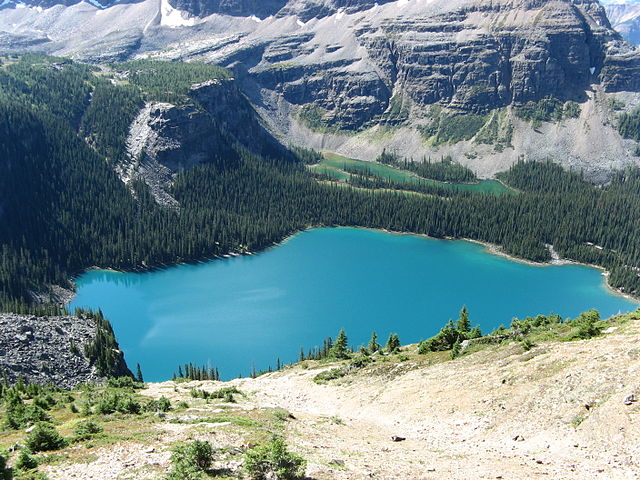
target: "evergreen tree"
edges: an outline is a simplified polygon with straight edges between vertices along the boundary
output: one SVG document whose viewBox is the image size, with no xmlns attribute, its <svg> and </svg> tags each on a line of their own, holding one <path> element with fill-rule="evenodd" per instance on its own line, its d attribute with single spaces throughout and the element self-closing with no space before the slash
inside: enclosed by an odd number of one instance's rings
<svg viewBox="0 0 640 480">
<path fill-rule="evenodd" d="M 141 367 L 139 363 L 137 363 L 136 370 L 136 381 L 142 383 L 144 383 L 143 375 L 142 372 Z"/>
<path fill-rule="evenodd" d="M 349 358 L 348 340 L 346 335 L 344 329 L 341 329 L 333 345 L 331 352 L 333 357 L 340 359 Z"/>
<path fill-rule="evenodd" d="M 371 337 L 371 338 L 367 346 L 367 350 L 372 354 L 376 352 L 380 349 L 380 346 L 377 341 L 377 335 L 375 331 L 373 331 Z"/>
<path fill-rule="evenodd" d="M 460 312 L 456 327 L 457 330 L 461 335 L 466 336 L 469 332 L 471 328 L 468 311 L 465 305 Z"/>
<path fill-rule="evenodd" d="M 400 351 L 400 342 L 398 334 L 394 333 L 392 333 L 388 338 L 386 345 L 386 348 L 389 353 L 396 353 Z"/>
<path fill-rule="evenodd" d="M 456 358 L 460 355 L 461 351 L 461 344 L 459 336 L 458 338 L 453 345 L 451 352 L 451 359 L 455 359 Z"/>
</svg>

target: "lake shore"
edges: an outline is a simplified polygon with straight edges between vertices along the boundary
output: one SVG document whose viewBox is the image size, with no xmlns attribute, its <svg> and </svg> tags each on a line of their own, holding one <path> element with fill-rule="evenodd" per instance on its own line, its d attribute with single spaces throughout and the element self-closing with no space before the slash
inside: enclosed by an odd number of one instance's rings
<svg viewBox="0 0 640 480">
<path fill-rule="evenodd" d="M 640 299 L 611 286 L 608 280 L 610 272 L 601 266 L 593 264 L 588 264 L 566 259 L 554 259 L 548 262 L 537 262 L 517 257 L 504 252 L 499 245 L 469 238 L 456 238 L 450 237 L 440 238 L 432 237 L 426 234 L 411 232 L 402 232 L 379 228 L 337 225 L 329 228 L 349 228 L 382 232 L 394 235 L 412 235 L 434 240 L 457 241 L 465 241 L 483 246 L 486 252 L 506 259 L 515 262 L 537 267 L 559 266 L 566 265 L 577 265 L 597 269 L 603 273 L 605 287 L 610 293 L 636 303 L 640 303 Z M 314 225 L 296 231 L 286 236 L 281 240 L 270 245 L 259 251 L 233 252 L 191 262 L 181 262 L 173 264 L 166 264 L 132 270 L 131 272 L 150 272 L 179 265 L 205 263 L 214 260 L 225 259 L 247 255 L 255 255 L 283 245 L 296 236 L 301 233 L 319 228 L 328 228 L 322 225 Z M 83 273 L 99 270 L 130 274 L 130 271 L 92 266 L 81 273 L 72 277 L 73 290 L 64 289 L 56 286 L 64 291 L 63 299 L 59 302 L 67 305 L 75 299 L 77 287 L 74 280 Z"/>
</svg>

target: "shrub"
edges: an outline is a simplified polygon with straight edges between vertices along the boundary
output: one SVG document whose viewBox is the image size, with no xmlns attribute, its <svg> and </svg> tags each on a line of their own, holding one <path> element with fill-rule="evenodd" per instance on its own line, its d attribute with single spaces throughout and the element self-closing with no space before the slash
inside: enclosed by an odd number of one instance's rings
<svg viewBox="0 0 640 480">
<path fill-rule="evenodd" d="M 2 455 L 0 453 L 0 480 L 11 480 L 12 476 L 12 472 L 10 468 L 7 467 L 6 462 L 6 458 Z"/>
<path fill-rule="evenodd" d="M 346 375 L 345 369 L 341 368 L 333 368 L 322 372 L 316 375 L 313 379 L 314 383 L 322 384 L 335 379 L 340 378 Z"/>
<path fill-rule="evenodd" d="M 454 326 L 453 321 L 450 320 L 441 330 L 438 334 L 431 338 L 420 343 L 418 353 L 423 354 L 433 351 L 446 351 L 452 349 L 459 337 L 460 333 Z"/>
<path fill-rule="evenodd" d="M 361 356 L 355 358 L 349 362 L 348 367 L 350 369 L 359 369 L 363 368 L 368 365 L 374 361 L 373 359 L 367 356 Z"/>
<path fill-rule="evenodd" d="M 242 392 L 235 387 L 225 387 L 221 389 L 211 393 L 209 398 L 221 398 L 227 401 L 233 401 L 233 394 L 242 394 Z M 228 399 L 231 398 L 231 400 Z"/>
<path fill-rule="evenodd" d="M 34 405 L 43 409 L 44 410 L 50 410 L 56 403 L 55 399 L 50 395 L 46 395 L 45 397 L 37 396 L 33 399 L 33 405 Z"/>
<path fill-rule="evenodd" d="M 74 433 L 76 437 L 76 440 L 88 440 L 94 435 L 102 432 L 103 428 L 98 424 L 90 420 L 86 420 L 78 423 L 74 429 Z"/>
<path fill-rule="evenodd" d="M 211 466 L 213 451 L 211 446 L 208 442 L 195 440 L 189 444 L 175 447 L 171 456 L 172 469 L 167 476 L 168 480 L 195 480 L 203 478 L 206 470 Z"/>
<path fill-rule="evenodd" d="M 575 337 L 582 339 L 587 339 L 601 334 L 601 327 L 595 324 L 600 320 L 600 313 L 596 310 L 590 310 L 580 314 L 580 316 L 572 322 L 579 327 Z"/>
<path fill-rule="evenodd" d="M 116 392 L 108 392 L 100 398 L 96 406 L 95 413 L 105 415 L 115 413 L 115 412 L 133 414 L 139 414 L 141 411 L 141 405 L 130 396 L 128 395 L 122 395 Z"/>
<path fill-rule="evenodd" d="M 38 464 L 37 460 L 29 451 L 22 449 L 15 464 L 15 468 L 22 470 L 30 470 L 36 468 Z"/>
<path fill-rule="evenodd" d="M 304 478 L 306 462 L 301 456 L 288 451 L 284 439 L 275 436 L 267 443 L 256 447 L 250 450 L 246 453 L 244 458 L 245 468 L 251 479 L 256 480 L 263 480 L 269 478 L 276 478 L 282 480 L 292 480 Z"/>
<path fill-rule="evenodd" d="M 27 447 L 33 452 L 57 450 L 67 445 L 65 440 L 50 423 L 44 422 L 40 422 L 35 425 L 33 430 L 28 434 L 25 443 Z"/>
<path fill-rule="evenodd" d="M 143 384 L 136 382 L 133 378 L 126 376 L 121 377 L 112 377 L 107 380 L 107 385 L 112 388 L 133 389 L 138 389 L 143 388 Z"/>
<path fill-rule="evenodd" d="M 27 427 L 41 421 L 50 421 L 50 416 L 41 407 L 34 405 L 25 405 L 21 402 L 13 406 L 7 406 L 4 421 L 4 427 L 11 429 L 18 429 Z"/>
<path fill-rule="evenodd" d="M 521 341 L 521 345 L 525 351 L 528 351 L 532 349 L 535 345 L 529 338 L 524 338 L 522 342 Z"/>
<path fill-rule="evenodd" d="M 171 408 L 171 404 L 170 400 L 163 396 L 156 400 L 154 399 L 149 401 L 145 407 L 145 410 L 149 411 L 158 412 L 168 412 Z"/>
</svg>

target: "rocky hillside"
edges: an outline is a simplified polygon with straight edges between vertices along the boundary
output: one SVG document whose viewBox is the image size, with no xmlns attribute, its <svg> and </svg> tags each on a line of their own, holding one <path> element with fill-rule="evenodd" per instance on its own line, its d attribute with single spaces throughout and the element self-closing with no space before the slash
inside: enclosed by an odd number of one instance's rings
<svg viewBox="0 0 640 480">
<path fill-rule="evenodd" d="M 54 456 L 43 454 L 40 467 L 51 480 L 77 479 L 110 480 L 114 478 L 163 479 L 172 467 L 172 448 L 194 440 L 207 441 L 214 447 L 210 475 L 245 479 L 246 451 L 268 440 L 273 433 L 284 436 L 290 448 L 307 459 L 306 477 L 321 480 L 350 480 L 407 478 L 494 479 L 530 480 L 539 476 L 562 480 L 613 479 L 626 480 L 640 476 L 639 424 L 640 406 L 640 323 L 637 313 L 608 320 L 603 337 L 560 343 L 547 331 L 548 339 L 526 347 L 519 343 L 507 341 L 451 360 L 448 352 L 417 355 L 415 345 L 403 347 L 399 354 L 376 355 L 376 361 L 363 367 L 346 369 L 341 375 L 327 375 L 343 363 L 310 361 L 253 379 L 238 379 L 228 383 L 184 380 L 149 385 L 134 396 L 131 390 L 73 392 L 69 401 L 88 404 L 90 419 L 101 426 Z M 91 414 L 91 405 L 105 411 L 111 399 L 124 398 L 145 408 L 130 414 Z M 72 417 L 65 406 L 50 410 L 59 431 L 69 439 L 81 418 Z M 23 432 L 4 432 L 0 438 L 0 447 L 22 440 Z"/>
<path fill-rule="evenodd" d="M 86 316 L 53 316 L 43 317 L 0 313 L 0 371 L 11 384 L 21 377 L 28 383 L 46 385 L 50 383 L 63 388 L 72 388 L 82 383 L 99 381 L 103 377 L 95 359 L 85 351 L 85 345 L 94 343 L 97 337 L 105 333 L 102 326 L 96 324 L 93 318 Z M 117 351 L 113 357 L 115 361 L 112 367 L 114 374 L 125 375 L 131 374 L 127 367 L 122 353 Z"/>
</svg>

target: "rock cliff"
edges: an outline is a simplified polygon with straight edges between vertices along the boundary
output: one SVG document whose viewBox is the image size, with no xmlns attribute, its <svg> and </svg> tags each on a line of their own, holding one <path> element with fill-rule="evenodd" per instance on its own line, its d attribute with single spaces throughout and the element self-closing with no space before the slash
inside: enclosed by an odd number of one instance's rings
<svg viewBox="0 0 640 480">
<path fill-rule="evenodd" d="M 290 154 L 264 127 L 255 111 L 233 80 L 212 80 L 191 87 L 190 101 L 179 105 L 160 102 L 148 102 L 132 123 L 127 141 L 128 162 L 115 167 L 120 177 L 126 184 L 135 178 L 141 178 L 149 186 L 154 197 L 159 204 L 174 209 L 179 209 L 178 202 L 171 196 L 170 191 L 174 175 L 181 170 L 205 163 L 234 162 L 238 157 L 238 147 L 268 157 L 282 157 Z"/>
</svg>

